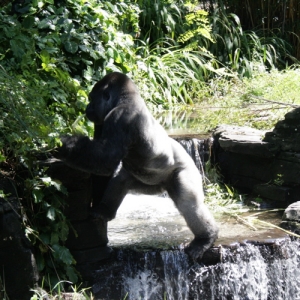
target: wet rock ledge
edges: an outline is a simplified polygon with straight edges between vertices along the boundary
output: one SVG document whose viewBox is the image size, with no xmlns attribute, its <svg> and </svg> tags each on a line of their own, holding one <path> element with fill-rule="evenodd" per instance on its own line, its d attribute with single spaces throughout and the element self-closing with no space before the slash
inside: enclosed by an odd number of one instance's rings
<svg viewBox="0 0 300 300">
<path fill-rule="evenodd" d="M 300 108 L 297 108 L 286 114 L 284 120 L 278 122 L 273 130 L 268 132 L 246 127 L 223 125 L 217 127 L 213 134 L 213 155 L 212 160 L 219 170 L 224 179 L 224 181 L 246 193 L 250 193 L 276 202 L 280 204 L 284 207 L 291 203 L 299 200 L 300 190 Z"/>
</svg>

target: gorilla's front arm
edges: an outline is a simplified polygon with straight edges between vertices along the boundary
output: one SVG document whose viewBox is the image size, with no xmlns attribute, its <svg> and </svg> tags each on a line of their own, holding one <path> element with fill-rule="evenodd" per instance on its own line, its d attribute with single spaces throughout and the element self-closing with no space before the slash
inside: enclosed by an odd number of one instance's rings
<svg viewBox="0 0 300 300">
<path fill-rule="evenodd" d="M 121 147 L 115 139 L 115 134 L 114 134 L 108 139 L 96 138 L 92 140 L 87 137 L 79 136 L 65 136 L 61 138 L 63 144 L 61 148 L 59 148 L 57 157 L 62 159 L 66 164 L 77 169 L 96 175 L 108 176 L 112 175 L 115 170 L 118 166 L 124 155 L 123 151 L 123 147 Z"/>
</svg>

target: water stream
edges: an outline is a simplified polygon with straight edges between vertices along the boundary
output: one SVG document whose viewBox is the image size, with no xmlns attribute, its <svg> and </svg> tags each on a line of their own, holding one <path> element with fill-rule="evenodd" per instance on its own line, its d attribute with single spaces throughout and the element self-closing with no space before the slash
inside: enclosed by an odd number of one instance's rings
<svg viewBox="0 0 300 300">
<path fill-rule="evenodd" d="M 179 250 L 158 251 L 148 251 L 143 253 L 124 251 L 119 251 L 116 261 L 118 272 L 114 274 L 111 269 L 109 277 L 102 269 L 97 272 L 98 284 L 94 286 L 94 292 L 107 297 L 95 299 L 124 299 L 127 294 L 127 299 L 147 299 L 151 300 L 176 299 L 188 300 L 193 299 L 210 299 L 221 300 L 225 299 L 262 300 L 266 299 L 291 300 L 300 299 L 300 241 L 292 241 L 288 239 L 272 246 L 260 246 L 248 244 L 234 248 L 220 248 L 223 262 L 210 266 L 206 266 L 196 263 L 191 263 L 185 253 Z M 109 281 L 103 282 L 103 278 L 108 276 Z"/>
</svg>

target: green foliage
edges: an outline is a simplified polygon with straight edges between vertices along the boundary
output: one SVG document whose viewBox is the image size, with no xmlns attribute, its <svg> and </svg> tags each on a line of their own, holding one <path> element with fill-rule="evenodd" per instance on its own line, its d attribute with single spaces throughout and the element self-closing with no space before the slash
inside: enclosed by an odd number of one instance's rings
<svg viewBox="0 0 300 300">
<path fill-rule="evenodd" d="M 153 46 L 158 43 L 163 41 L 163 39 L 169 39 L 176 40 L 177 37 L 184 32 L 184 15 L 188 12 L 188 8 L 185 4 L 188 2 L 184 0 L 139 0 L 135 3 L 140 7 L 141 11 L 140 18 L 139 22 L 141 30 L 139 38 L 145 41 L 149 41 L 149 44 L 155 43 Z"/>
<path fill-rule="evenodd" d="M 140 39 L 136 41 L 138 46 L 136 50 L 137 56 L 137 67 L 132 70 L 133 78 L 137 83 L 142 93 L 144 99 L 149 103 L 161 105 L 165 108 L 171 107 L 179 103 L 186 104 L 193 104 L 194 100 L 201 94 L 201 83 L 220 71 L 218 63 L 205 47 L 206 40 L 212 40 L 206 11 L 195 9 L 196 5 L 188 1 L 177 0 L 167 1 L 163 0 L 153 1 L 142 0 L 137 2 L 141 10 L 140 25 L 141 30 Z"/>
<path fill-rule="evenodd" d="M 59 136 L 64 132 L 78 132 L 86 134 L 92 133 L 92 127 L 84 118 L 84 112 L 87 102 L 87 94 L 92 85 L 108 71 L 115 70 L 126 72 L 130 70 L 134 56 L 132 35 L 120 33 L 120 21 L 124 20 L 123 12 L 129 18 L 133 28 L 137 27 L 136 13 L 132 8 L 121 3 L 113 6 L 110 2 L 84 1 L 76 1 L 68 0 L 55 3 L 51 0 L 39 1 L 24 1 L 15 15 L 10 15 L 11 7 L 0 11 L 0 108 L 0 153 L 1 169 L 8 169 L 16 174 L 16 179 L 20 186 L 19 191 L 25 216 L 24 221 L 25 233 L 36 249 L 36 258 L 39 270 L 43 274 L 48 274 L 46 282 L 48 286 L 56 286 L 62 279 L 76 282 L 78 277 L 74 268 L 75 261 L 65 245 L 69 230 L 69 225 L 63 213 L 64 203 L 63 199 L 66 192 L 61 185 L 47 176 L 46 169 L 39 165 L 39 156 L 47 157 L 48 153 L 60 143 Z"/>
<path fill-rule="evenodd" d="M 284 39 L 284 41 L 291 45 L 289 49 L 292 55 L 299 60 L 300 58 L 300 42 L 299 38 L 300 22 L 299 16 L 300 8 L 300 2 L 293 0 L 280 1 L 276 0 L 267 0 L 269 1 L 261 0 L 256 1 L 242 0 L 214 0 L 210 2 L 211 6 L 210 9 L 215 9 L 212 5 L 216 4 L 223 7 L 228 12 L 235 12 L 235 14 L 239 16 L 243 28 L 247 30 L 251 29 L 260 32 L 261 35 L 268 39 L 272 40 L 274 35 Z M 291 56 L 287 59 L 290 60 Z M 275 44 L 277 43 L 275 39 Z"/>
<path fill-rule="evenodd" d="M 145 45 L 139 49 L 142 52 L 137 63 L 138 69 L 132 71 L 135 82 L 138 84 L 144 99 L 148 102 L 159 104 L 165 107 L 171 107 L 175 104 L 182 103 L 193 104 L 194 99 L 197 99 L 201 89 L 201 83 L 208 79 L 212 73 L 218 72 L 213 66 L 217 64 L 211 55 L 200 50 L 195 50 L 188 47 L 183 48 L 178 46 L 171 46 L 158 49 L 154 48 L 151 50 Z"/>
<path fill-rule="evenodd" d="M 186 31 L 178 37 L 178 42 L 186 42 L 196 37 L 200 38 L 203 37 L 207 39 L 212 42 L 214 42 L 214 41 L 211 36 L 211 26 L 210 28 L 208 17 L 207 19 L 208 14 L 206 11 L 199 9 L 195 11 L 190 13 L 185 16 L 186 22 L 186 24 L 190 27 L 196 27 Z"/>
<path fill-rule="evenodd" d="M 23 72 L 31 67 L 37 69 L 41 65 L 43 70 L 50 73 L 49 75 L 60 80 L 65 83 L 74 85 L 74 82 L 69 82 L 69 76 L 84 80 L 88 80 L 90 84 L 96 81 L 105 74 L 106 70 L 119 70 L 127 72 L 131 69 L 127 62 L 131 62 L 133 40 L 131 36 L 120 32 L 118 15 L 125 12 L 127 7 L 123 5 L 121 13 L 118 9 L 118 5 L 113 5 L 108 2 L 100 2 L 94 1 L 84 2 L 67 0 L 56 5 L 51 1 L 31 1 L 27 12 L 19 17 L 1 14 L 3 35 L 2 39 L 6 42 L 1 45 L 2 60 L 6 61 L 5 68 L 9 67 L 9 61 L 14 69 L 19 67 Z M 132 17 L 133 25 L 137 27 L 136 18 Z M 128 16 L 133 15 L 129 7 Z M 76 85 L 72 88 L 76 90 Z"/>
<path fill-rule="evenodd" d="M 236 15 L 231 13 L 227 13 L 221 8 L 216 8 L 210 17 L 212 28 L 211 34 L 216 43 L 207 44 L 207 48 L 216 58 L 216 59 L 233 71 L 236 71 L 242 77 L 250 77 L 255 69 L 259 66 L 261 68 L 272 68 L 276 66 L 285 66 L 286 57 L 291 57 L 288 48 L 289 44 L 282 39 L 273 34 L 271 38 L 266 38 L 262 32 L 257 31 L 243 30 L 239 17 Z"/>
<path fill-rule="evenodd" d="M 35 178 L 28 178 L 24 180 L 25 195 L 26 205 L 23 201 L 23 206 L 32 208 L 31 210 L 27 209 L 26 212 L 27 217 L 24 221 L 25 233 L 28 238 L 31 242 L 38 250 L 35 255 L 38 269 L 42 274 L 47 274 L 45 282 L 48 287 L 57 285 L 60 280 L 68 280 L 72 282 L 77 282 L 78 275 L 74 267 L 75 261 L 68 249 L 64 245 L 67 239 L 69 232 L 69 223 L 63 213 L 64 203 L 63 195 L 67 193 L 64 187 L 58 182 L 53 181 L 50 177 L 41 177 L 45 170 L 36 170 L 37 174 Z"/>
<path fill-rule="evenodd" d="M 63 206 L 62 196 L 66 193 L 65 189 L 57 182 L 52 181 L 46 174 L 44 169 L 39 167 L 38 158 L 43 149 L 52 150 L 59 142 L 58 131 L 63 129 L 66 125 L 61 115 L 50 109 L 46 102 L 46 96 L 50 91 L 45 89 L 44 85 L 36 85 L 35 91 L 31 85 L 36 79 L 31 83 L 16 77 L 10 76 L 0 67 L 0 118 L 1 122 L 0 141 L 0 146 L 3 163 L 1 168 L 13 168 L 17 175 L 15 179 L 19 182 L 19 195 L 22 199 L 22 204 L 26 216 L 23 220 L 26 235 L 36 248 L 36 256 L 39 271 L 50 273 L 49 279 L 53 282 L 57 281 L 57 277 L 53 277 L 56 272 L 63 278 L 65 273 L 67 279 L 77 281 L 77 275 L 74 268 L 74 260 L 68 251 L 64 246 L 69 230 L 68 222 L 62 212 Z"/>
</svg>

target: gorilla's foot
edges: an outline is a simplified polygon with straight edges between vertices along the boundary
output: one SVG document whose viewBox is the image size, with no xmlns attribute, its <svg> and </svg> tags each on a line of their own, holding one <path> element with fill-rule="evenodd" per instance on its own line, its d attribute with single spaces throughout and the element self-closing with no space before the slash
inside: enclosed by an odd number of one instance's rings
<svg viewBox="0 0 300 300">
<path fill-rule="evenodd" d="M 107 222 L 108 221 L 110 221 L 115 218 L 116 214 L 116 212 L 110 209 L 107 205 L 103 203 L 99 203 L 96 207 L 93 207 L 90 211 L 90 215 L 92 219 L 102 219 Z"/>
<path fill-rule="evenodd" d="M 213 244 L 216 238 L 214 237 L 212 238 L 196 238 L 191 242 L 185 246 L 185 252 L 195 261 L 202 258 L 203 255 L 205 251 L 207 251 Z"/>
</svg>

